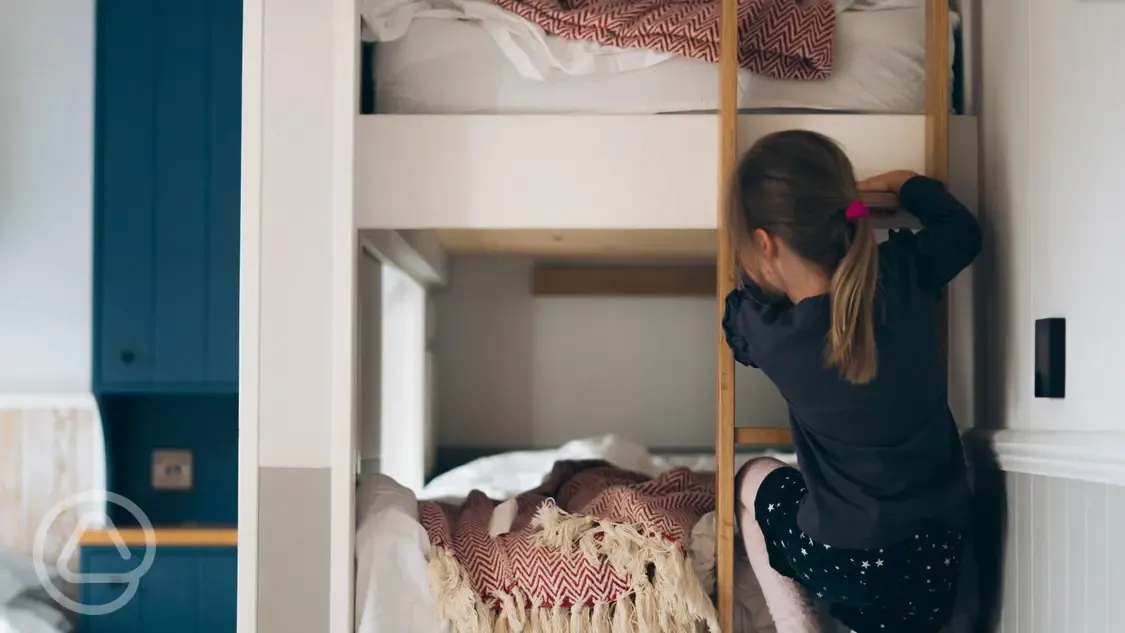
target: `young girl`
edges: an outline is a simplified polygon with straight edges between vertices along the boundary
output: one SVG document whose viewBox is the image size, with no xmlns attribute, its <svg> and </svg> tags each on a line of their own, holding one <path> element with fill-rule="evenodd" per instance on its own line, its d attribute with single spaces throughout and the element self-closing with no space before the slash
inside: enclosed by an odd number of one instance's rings
<svg viewBox="0 0 1125 633">
<path fill-rule="evenodd" d="M 945 286 L 979 254 L 982 236 L 973 215 L 937 181 L 901 170 L 856 183 L 850 161 L 832 140 L 808 131 L 785 131 L 762 138 L 742 159 L 732 180 L 728 227 L 744 283 L 727 296 L 723 327 L 738 363 L 759 368 L 775 383 L 786 400 L 800 471 L 769 458 L 754 459 L 737 474 L 739 525 L 747 553 L 780 633 L 817 631 L 819 627 L 807 597 L 813 595 L 830 603 L 831 614 L 857 633 L 933 633 L 950 620 L 970 512 L 968 483 L 962 445 L 947 400 L 946 374 L 939 349 L 937 302 Z M 923 226 L 921 232 L 892 232 L 888 241 L 878 245 L 860 191 L 892 191 Z"/>
</svg>

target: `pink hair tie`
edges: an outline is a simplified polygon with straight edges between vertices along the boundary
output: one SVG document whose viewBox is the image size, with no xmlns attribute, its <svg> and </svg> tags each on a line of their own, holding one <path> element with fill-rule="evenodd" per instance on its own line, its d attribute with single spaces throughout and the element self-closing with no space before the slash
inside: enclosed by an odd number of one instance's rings
<svg viewBox="0 0 1125 633">
<path fill-rule="evenodd" d="M 861 200 L 856 200 L 849 204 L 845 211 L 846 220 L 850 222 L 855 222 L 860 219 L 869 217 L 871 215 L 869 210 Z"/>
</svg>

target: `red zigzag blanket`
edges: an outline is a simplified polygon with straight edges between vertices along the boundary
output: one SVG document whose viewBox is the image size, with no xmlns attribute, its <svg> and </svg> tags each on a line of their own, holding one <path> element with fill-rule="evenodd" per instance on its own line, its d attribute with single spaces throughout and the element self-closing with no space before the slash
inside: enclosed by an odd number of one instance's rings
<svg viewBox="0 0 1125 633">
<path fill-rule="evenodd" d="M 495 4 L 540 26 L 549 34 L 567 39 L 588 41 L 624 48 L 641 48 L 717 62 L 720 56 L 720 0 L 492 0 Z M 834 5 L 830 0 L 738 0 L 739 66 L 755 73 L 781 79 L 811 80 L 826 78 L 832 71 L 836 17 Z"/>
<path fill-rule="evenodd" d="M 432 544 L 429 575 L 439 614 L 458 633 L 569 631 L 597 633 L 626 633 L 634 631 L 695 632 L 700 621 L 718 633 L 716 610 L 692 569 L 686 553 L 692 528 L 702 516 L 714 508 L 714 476 L 678 468 L 653 478 L 594 460 L 558 462 L 543 485 L 516 497 L 517 514 L 509 532 L 492 538 L 488 531 L 496 502 L 475 491 L 460 505 L 428 501 L 419 502 L 420 518 Z"/>
</svg>

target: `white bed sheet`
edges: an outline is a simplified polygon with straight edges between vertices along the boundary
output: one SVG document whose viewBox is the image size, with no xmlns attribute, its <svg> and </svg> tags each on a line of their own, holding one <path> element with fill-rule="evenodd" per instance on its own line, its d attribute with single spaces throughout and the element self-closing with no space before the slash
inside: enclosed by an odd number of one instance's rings
<svg viewBox="0 0 1125 633">
<path fill-rule="evenodd" d="M 524 77 L 480 23 L 447 19 L 416 19 L 400 38 L 376 44 L 373 64 L 377 113 L 515 114 L 526 113 L 656 113 L 717 110 L 718 66 L 704 61 L 678 57 L 640 63 L 638 69 L 625 71 L 611 70 L 537 80 Z M 821 81 L 782 81 L 741 72 L 739 106 L 743 110 L 801 109 L 879 113 L 918 113 L 924 110 L 925 44 L 925 10 L 908 8 L 874 11 L 847 11 L 839 15 L 836 68 L 831 78 Z M 548 44 L 562 46 L 557 38 L 547 37 Z"/>
</svg>

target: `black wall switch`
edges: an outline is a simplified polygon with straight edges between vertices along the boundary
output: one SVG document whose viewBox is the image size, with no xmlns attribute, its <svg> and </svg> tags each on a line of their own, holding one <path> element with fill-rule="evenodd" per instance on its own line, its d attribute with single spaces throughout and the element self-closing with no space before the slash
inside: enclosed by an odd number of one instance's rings
<svg viewBox="0 0 1125 633">
<path fill-rule="evenodd" d="M 1034 389 L 1036 398 L 1065 398 L 1065 359 L 1066 353 L 1065 318 L 1047 318 L 1037 320 L 1035 326 L 1035 356 Z"/>
</svg>

